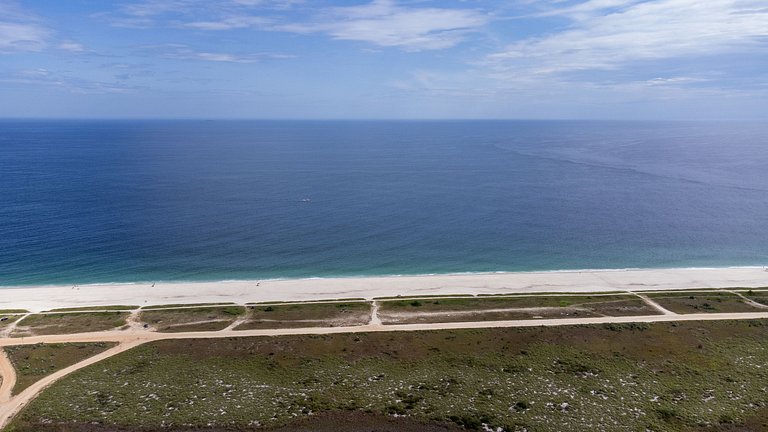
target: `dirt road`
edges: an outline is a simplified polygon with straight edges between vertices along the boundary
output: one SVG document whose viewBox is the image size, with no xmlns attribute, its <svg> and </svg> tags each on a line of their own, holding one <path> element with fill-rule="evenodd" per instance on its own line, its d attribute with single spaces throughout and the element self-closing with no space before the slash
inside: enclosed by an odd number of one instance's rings
<svg viewBox="0 0 768 432">
<path fill-rule="evenodd" d="M 5 350 L 0 349 L 0 377 L 2 377 L 2 382 L 0 385 L 0 406 L 4 406 L 11 398 L 12 390 L 16 382 L 16 372 L 10 360 L 4 351 Z"/>
<path fill-rule="evenodd" d="M 725 320 L 768 319 L 768 312 L 726 313 L 613 317 L 514 320 L 510 321 L 460 322 L 425 324 L 408 324 L 388 325 L 372 324 L 349 327 L 334 327 L 245 330 L 239 331 L 228 329 L 210 332 L 162 333 L 133 329 L 126 331 L 110 331 L 64 335 L 49 335 L 19 338 L 0 338 L 0 347 L 18 345 L 29 345 L 38 343 L 117 342 L 117 346 L 59 371 L 42 379 L 19 394 L 8 399 L 0 399 L 0 429 L 4 428 L 10 419 L 47 387 L 63 377 L 75 371 L 147 342 L 172 339 L 204 339 L 242 337 L 353 333 L 358 332 L 414 331 L 437 330 L 521 327 L 554 326 L 597 324 L 644 323 L 682 321 L 704 321 Z M 6 389 L 5 381 L 15 381 L 15 371 L 6 369 L 10 364 L 5 357 L 0 357 L 0 370 L 4 378 L 2 390 Z"/>
</svg>

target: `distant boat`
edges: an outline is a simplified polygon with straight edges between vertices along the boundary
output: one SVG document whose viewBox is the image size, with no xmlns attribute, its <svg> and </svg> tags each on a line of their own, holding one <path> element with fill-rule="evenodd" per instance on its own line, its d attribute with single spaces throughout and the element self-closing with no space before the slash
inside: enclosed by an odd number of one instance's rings
<svg viewBox="0 0 768 432">
<path fill-rule="evenodd" d="M 311 202 L 311 199 L 309 198 L 305 198 L 301 199 L 301 202 Z"/>
</svg>

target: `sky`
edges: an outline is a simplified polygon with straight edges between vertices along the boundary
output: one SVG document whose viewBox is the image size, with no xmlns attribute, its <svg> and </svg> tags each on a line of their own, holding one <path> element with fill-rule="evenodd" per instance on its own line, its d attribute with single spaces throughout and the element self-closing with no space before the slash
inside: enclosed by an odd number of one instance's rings
<svg viewBox="0 0 768 432">
<path fill-rule="evenodd" d="M 0 0 L 0 118 L 195 118 L 324 119 L 735 119 L 768 120 L 768 0 L 189 0 Z"/>
</svg>

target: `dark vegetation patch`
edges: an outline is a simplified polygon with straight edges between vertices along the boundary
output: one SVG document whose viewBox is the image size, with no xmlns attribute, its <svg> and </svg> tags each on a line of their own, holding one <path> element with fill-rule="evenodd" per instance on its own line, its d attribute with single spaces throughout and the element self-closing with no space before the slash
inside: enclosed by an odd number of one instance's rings
<svg viewBox="0 0 768 432">
<path fill-rule="evenodd" d="M 33 431 L 39 424 L 110 424 L 136 431 L 161 425 L 214 426 L 233 431 L 258 426 L 288 431 L 300 421 L 312 421 L 317 414 L 348 412 L 401 417 L 432 424 L 450 423 L 468 429 L 559 431 L 694 430 L 708 424 L 714 427 L 747 424 L 768 402 L 765 384 L 768 380 L 768 328 L 765 321 L 725 321 L 443 331 L 342 334 L 334 335 L 157 341 L 137 348 L 80 371 L 54 385 L 33 402 L 17 418 L 11 431 Z"/>
<path fill-rule="evenodd" d="M 16 431 L 57 432 L 244 432 L 248 431 L 283 432 L 458 432 L 467 430 L 453 423 L 447 423 L 420 421 L 409 418 L 397 418 L 381 414 L 358 411 L 333 411 L 312 416 L 308 416 L 280 427 L 270 428 L 253 426 L 205 427 L 168 426 L 164 427 L 126 427 L 107 425 L 84 424 L 80 423 L 51 425 L 46 423 L 30 424 L 23 426 L 17 426 Z"/>
<path fill-rule="evenodd" d="M 13 394 L 19 393 L 45 376 L 104 351 L 115 344 L 103 342 L 105 343 L 79 343 L 57 344 L 41 344 L 5 347 L 6 353 L 17 371 L 17 382 L 13 389 Z"/>
</svg>

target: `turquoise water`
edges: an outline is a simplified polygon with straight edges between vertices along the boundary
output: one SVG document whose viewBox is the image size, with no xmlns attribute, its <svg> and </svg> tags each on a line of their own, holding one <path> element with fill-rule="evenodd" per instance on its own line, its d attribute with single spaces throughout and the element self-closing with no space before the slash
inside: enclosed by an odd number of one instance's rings
<svg viewBox="0 0 768 432">
<path fill-rule="evenodd" d="M 57 284 L 167 280 L 213 280 L 598 268 L 764 265 L 768 261 L 768 126 L 744 123 L 667 123 L 483 121 L 404 122 L 194 121 L 1 121 L 0 126 L 0 285 Z"/>
</svg>

